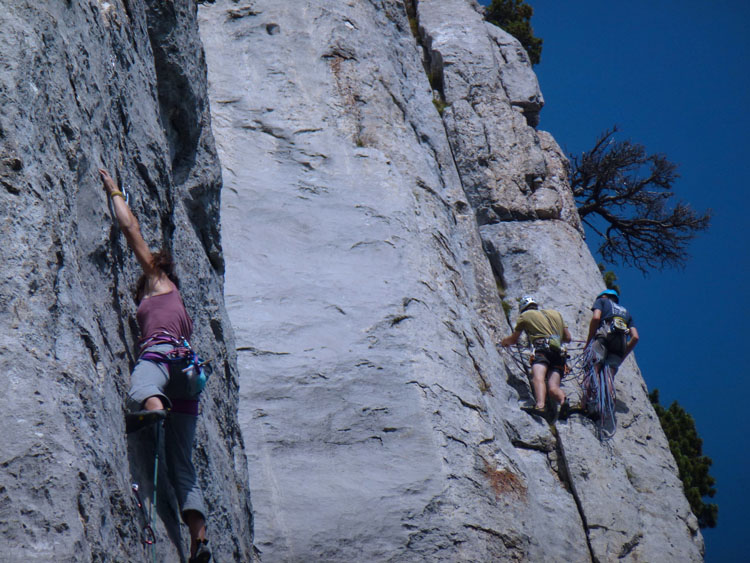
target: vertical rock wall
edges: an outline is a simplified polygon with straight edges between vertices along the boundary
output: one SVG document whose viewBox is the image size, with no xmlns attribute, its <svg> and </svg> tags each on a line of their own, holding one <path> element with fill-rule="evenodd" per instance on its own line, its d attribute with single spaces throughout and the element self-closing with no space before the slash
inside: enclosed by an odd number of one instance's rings
<svg viewBox="0 0 750 563">
<path fill-rule="evenodd" d="M 595 264 L 584 243 L 565 172 L 564 157 L 549 133 L 534 131 L 541 95 L 518 83 L 536 84 L 521 46 L 503 31 L 483 21 L 474 4 L 463 0 L 423 0 L 416 3 L 420 33 L 443 99 L 448 106 L 444 114 L 446 130 L 467 195 L 475 192 L 477 214 L 482 240 L 508 298 L 534 293 L 544 305 L 561 311 L 577 338 L 585 338 L 593 297 L 604 288 Z M 556 424 L 558 474 L 565 479 L 582 517 L 592 558 L 603 561 L 615 559 L 688 561 L 701 559 L 703 544 L 696 520 L 688 507 L 665 437 L 648 400 L 645 384 L 631 355 L 619 371 L 616 380 L 619 430 L 614 439 L 602 445 L 592 434 L 590 421 L 576 416 Z M 569 380 L 567 393 L 574 398 L 581 390 Z"/>
<path fill-rule="evenodd" d="M 235 330 L 242 378 L 240 416 L 246 438 L 254 499 L 257 545 L 268 561 L 338 560 L 342 561 L 490 559 L 508 551 L 494 532 L 518 545 L 525 541 L 513 499 L 526 491 L 512 476 L 507 491 L 491 480 L 521 462 L 498 454 L 495 433 L 485 400 L 516 405 L 510 390 L 495 377 L 503 369 L 488 329 L 476 313 L 497 289 L 483 253 L 473 213 L 465 199 L 402 4 L 373 5 L 367 2 L 217 3 L 201 7 L 201 31 L 207 53 L 215 132 L 224 170 L 222 218 L 227 264 L 226 297 Z M 501 323 L 496 302 L 485 314 Z M 496 438 L 513 450 L 503 433 Z"/>
<path fill-rule="evenodd" d="M 5 393 L 5 432 L 0 448 L 0 532 L 3 561 L 135 561 L 149 558 L 130 483 L 140 481 L 143 497 L 149 497 L 154 446 L 146 430 L 126 441 L 123 419 L 124 403 L 138 338 L 132 290 L 140 269 L 114 222 L 96 170 L 106 166 L 127 190 L 147 242 L 154 248 L 165 245 L 176 257 L 185 302 L 196 328 L 193 340 L 200 352 L 213 360 L 214 371 L 203 401 L 195 460 L 206 495 L 211 542 L 218 559 L 246 561 L 252 557 L 251 515 L 243 446 L 235 415 L 238 389 L 232 333 L 224 310 L 222 290 L 223 265 L 218 234 L 220 171 L 210 128 L 203 53 L 197 30 L 195 5 L 190 1 L 87 0 L 51 2 L 3 2 L 0 17 L 0 192 L 2 279 L 0 283 L 0 380 Z M 174 496 L 162 470 L 157 525 L 157 559 L 178 561 L 188 544 L 187 528 L 180 526 Z"/>
<path fill-rule="evenodd" d="M 250 481 L 255 505 L 256 541 L 265 561 L 477 561 L 700 560 L 703 541 L 683 495 L 672 458 L 632 358 L 618 376 L 619 431 L 614 440 L 600 444 L 590 421 L 579 416 L 551 427 L 521 412 L 518 404 L 530 396 L 524 373 L 495 343 L 512 329 L 500 303 L 530 292 L 563 313 L 576 336 L 583 337 L 592 298 L 603 284 L 585 243 L 567 182 L 565 158 L 550 135 L 535 130 L 543 100 L 524 52 L 513 38 L 483 21 L 474 0 L 296 0 L 218 0 L 200 7 L 200 28 L 207 55 L 214 131 L 224 171 L 222 222 L 227 267 L 225 297 L 235 331 L 241 380 L 240 421 L 248 447 Z"/>
</svg>

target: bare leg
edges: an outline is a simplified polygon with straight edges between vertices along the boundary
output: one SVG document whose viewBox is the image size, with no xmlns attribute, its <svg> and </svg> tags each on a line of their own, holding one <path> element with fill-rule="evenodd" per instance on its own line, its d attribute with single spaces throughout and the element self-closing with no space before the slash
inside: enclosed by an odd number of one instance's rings
<svg viewBox="0 0 750 563">
<path fill-rule="evenodd" d="M 560 386 L 561 379 L 561 375 L 559 371 L 555 370 L 551 374 L 548 381 L 549 393 L 559 404 L 563 403 L 565 399 L 565 395 Z"/>
<path fill-rule="evenodd" d="M 164 410 L 164 406 L 161 400 L 158 396 L 152 396 L 147 399 L 144 404 L 145 410 Z"/>
<path fill-rule="evenodd" d="M 545 379 L 547 370 L 547 366 L 540 364 L 534 364 L 532 367 L 532 384 L 536 401 L 536 407 L 539 409 L 544 409 L 546 398 L 546 390 Z"/>
<path fill-rule="evenodd" d="M 202 515 L 198 511 L 190 510 L 185 514 L 185 519 L 188 526 L 191 538 L 191 545 L 190 549 L 191 557 L 193 557 L 198 547 L 198 540 L 205 540 L 206 534 L 206 530 L 205 521 Z"/>
</svg>

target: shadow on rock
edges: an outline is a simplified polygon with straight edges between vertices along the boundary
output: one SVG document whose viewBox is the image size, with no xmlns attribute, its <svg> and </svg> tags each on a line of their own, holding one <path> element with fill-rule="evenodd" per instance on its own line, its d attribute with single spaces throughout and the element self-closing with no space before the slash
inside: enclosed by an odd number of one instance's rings
<svg viewBox="0 0 750 563">
<path fill-rule="evenodd" d="M 128 435 L 127 441 L 129 466 L 132 482 L 138 484 L 140 499 L 144 508 L 140 511 L 138 523 L 145 549 L 150 553 L 151 547 L 144 542 L 149 539 L 148 526 L 153 526 L 153 535 L 156 540 L 157 559 L 167 560 L 173 557 L 173 552 L 165 544 L 164 531 L 173 545 L 181 562 L 188 561 L 183 548 L 186 541 L 182 536 L 179 511 L 175 494 L 170 482 L 169 469 L 166 462 L 164 439 L 165 432 L 162 428 L 159 440 L 158 471 L 156 477 L 157 496 L 156 501 L 156 517 L 153 525 L 149 519 L 150 512 L 154 499 L 154 466 L 157 461 L 155 449 L 157 442 L 157 425 L 152 425 Z"/>
</svg>

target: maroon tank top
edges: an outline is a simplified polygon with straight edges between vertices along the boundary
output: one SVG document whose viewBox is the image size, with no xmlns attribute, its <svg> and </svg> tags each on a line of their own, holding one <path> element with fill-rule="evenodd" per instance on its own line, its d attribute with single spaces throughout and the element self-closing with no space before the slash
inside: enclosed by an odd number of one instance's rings
<svg viewBox="0 0 750 563">
<path fill-rule="evenodd" d="M 166 293 L 143 298 L 137 309 L 136 317 L 141 333 L 141 344 L 143 345 L 147 340 L 168 334 L 176 339 L 184 338 L 189 340 L 192 334 L 193 324 L 186 310 L 178 290 L 176 288 Z"/>
</svg>

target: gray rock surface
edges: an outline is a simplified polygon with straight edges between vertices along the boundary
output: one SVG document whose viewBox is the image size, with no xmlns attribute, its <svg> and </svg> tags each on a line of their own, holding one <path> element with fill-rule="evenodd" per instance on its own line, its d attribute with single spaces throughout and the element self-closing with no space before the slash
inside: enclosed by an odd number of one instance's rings
<svg viewBox="0 0 750 563">
<path fill-rule="evenodd" d="M 130 485 L 139 480 L 147 497 L 153 446 L 147 433 L 124 439 L 123 400 L 138 338 L 131 291 L 140 270 L 108 212 L 95 168 L 107 165 L 127 190 L 149 244 L 169 247 L 178 259 L 183 295 L 196 324 L 195 345 L 214 362 L 194 457 L 206 492 L 212 548 L 220 561 L 252 561 L 254 516 L 257 542 L 266 561 L 609 561 L 700 561 L 703 542 L 633 357 L 617 376 L 619 430 L 610 442 L 600 443 L 589 420 L 576 416 L 550 427 L 518 409 L 531 396 L 519 357 L 495 346 L 517 315 L 502 308 L 524 293 L 535 293 L 545 305 L 561 310 L 576 336 L 583 337 L 592 297 L 603 285 L 584 240 L 567 179 L 566 159 L 550 135 L 534 130 L 543 101 L 536 80 L 516 40 L 485 23 L 475 0 L 294 0 L 222 0 L 202 6 L 199 18 L 210 78 L 211 118 L 195 5 L 188 0 L 79 3 L 6 3 L 0 11 L 0 199 L 3 271 L 0 292 L 2 380 L 10 400 L 11 424 L 0 449 L 0 536 L 7 561 L 122 561 L 148 558 Z M 159 495 L 158 560 L 183 559 L 188 534 L 178 521 L 173 493 L 164 485 Z M 226 186 L 219 201 L 221 177 L 211 119 Z M 571 397 L 580 392 L 573 378 L 564 386 Z"/>
<path fill-rule="evenodd" d="M 575 414 L 568 422 L 557 422 L 558 444 L 568 482 L 585 518 L 592 554 L 601 561 L 623 558 L 638 561 L 655 559 L 657 552 L 660 560 L 677 561 L 700 560 L 702 544 L 696 521 L 682 493 L 682 485 L 657 417 L 650 406 L 642 377 L 631 355 L 619 370 L 616 380 L 618 430 L 613 439 L 603 445 L 597 440 L 592 422 Z M 574 334 L 584 339 L 590 317 L 589 302 L 582 296 L 595 296 L 603 287 L 596 265 L 577 231 L 562 221 L 511 222 L 482 226 L 481 232 L 491 259 L 500 261 L 508 294 L 518 296 L 533 291 L 542 304 L 560 310 Z M 580 400 L 580 382 L 569 378 L 564 388 L 574 403 Z M 542 265 L 555 271 L 553 278 Z"/>
<path fill-rule="evenodd" d="M 550 135 L 534 130 L 543 98 L 523 52 L 513 38 L 483 22 L 478 5 L 470 0 L 377 0 L 219 1 L 200 7 L 200 25 L 207 56 L 214 131 L 224 171 L 222 226 L 227 267 L 225 297 L 236 335 L 241 382 L 240 421 L 245 435 L 255 509 L 256 541 L 265 561 L 476 561 L 701 560 L 702 540 L 685 500 L 666 442 L 646 397 L 643 381 L 632 358 L 618 376 L 619 431 L 614 440 L 601 445 L 590 422 L 578 416 L 552 427 L 520 411 L 518 403 L 531 397 L 524 374 L 511 355 L 495 345 L 512 327 L 500 304 L 530 292 L 562 312 L 578 338 L 583 338 L 592 299 L 603 283 L 584 240 L 567 179 L 566 159 Z M 580 390 L 572 379 L 565 388 L 574 397 Z"/>
<path fill-rule="evenodd" d="M 147 241 L 154 247 L 167 245 L 178 260 L 184 299 L 196 325 L 194 344 L 214 362 L 214 372 L 204 399 L 195 459 L 206 494 L 211 544 L 219 560 L 249 560 L 252 556 L 251 514 L 245 457 L 236 415 L 238 386 L 232 330 L 224 310 L 218 224 L 220 172 L 210 128 L 203 56 L 192 2 L 131 1 L 129 2 L 3 2 L 0 17 L 0 222 L 2 228 L 0 299 L 0 381 L 6 394 L 6 430 L 0 448 L 0 541 L 3 561 L 132 561 L 149 559 L 130 483 L 138 481 L 149 497 L 153 444 L 147 435 L 126 439 L 123 420 L 124 402 L 138 338 L 132 290 L 140 269 L 109 214 L 96 167 L 107 166 L 127 190 Z M 165 471 L 160 476 L 157 558 L 161 561 L 178 561 L 187 546 L 188 530 L 180 525 Z"/>
<path fill-rule="evenodd" d="M 494 42 L 503 56 L 494 55 L 508 100 L 499 99 L 493 79 L 465 85 L 466 76 L 475 76 L 493 57 L 482 40 L 467 43 L 465 36 L 482 36 L 473 8 L 462 0 L 421 1 L 417 4 L 421 32 L 444 65 L 444 100 L 469 119 L 457 119 L 449 107 L 443 114 L 448 136 L 462 180 L 484 176 L 497 182 L 490 199 L 477 207 L 477 221 L 491 223 L 481 227 L 482 241 L 509 301 L 531 292 L 546 306 L 560 310 L 577 338 L 585 338 L 590 317 L 589 306 L 603 286 L 594 261 L 586 247 L 568 181 L 564 156 L 550 134 L 528 128 L 519 135 L 518 119 L 508 120 L 509 110 L 516 103 L 509 92 L 517 90 L 515 74 L 510 87 L 503 72 L 510 62 L 501 39 Z M 704 544 L 688 506 L 661 428 L 648 400 L 645 385 L 631 357 L 619 372 L 616 381 L 620 431 L 602 452 L 590 433 L 558 431 L 558 446 L 569 484 L 586 525 L 592 557 L 599 560 L 623 559 L 684 561 L 701 559 Z M 498 151 L 533 155 L 537 149 L 542 153 L 546 169 L 532 182 L 524 200 L 517 191 L 519 171 L 530 177 L 529 159 L 519 160 L 506 159 L 507 167 L 498 167 L 496 159 L 483 160 L 474 156 Z M 569 380 L 566 391 L 570 397 L 580 397 L 580 386 Z M 494 131 L 494 137 L 477 135 L 473 122 L 481 123 L 485 131 Z M 499 208 L 509 212 L 493 216 L 486 212 L 488 202 L 493 209 Z M 581 419 L 557 425 L 580 430 Z M 481 101 L 496 96 L 490 112 Z M 644 480 L 646 466 L 650 468 L 647 486 Z M 484 22 L 492 38 L 498 34 Z M 543 221 L 512 221 L 536 217 Z M 467 45 L 480 51 L 466 54 Z M 528 80 L 528 88 L 533 89 L 537 81 Z M 505 147 L 493 140 L 506 139 Z M 514 385 L 524 376 L 519 372 Z"/>
<path fill-rule="evenodd" d="M 535 199 L 534 193 L 542 187 L 547 172 L 544 153 L 534 129 L 530 127 L 542 103 L 535 77 L 529 67 L 522 75 L 517 59 L 506 63 L 498 38 L 520 50 L 519 43 L 499 29 L 490 34 L 482 16 L 465 0 L 418 1 L 416 9 L 421 37 L 433 82 L 447 106 L 443 118 L 463 186 L 481 224 L 514 219 L 533 219 L 549 215 L 550 203 L 548 198 Z M 515 85 L 525 76 L 527 90 L 533 93 L 522 95 L 529 102 L 524 106 L 518 105 L 518 87 L 514 86 L 508 93 L 503 82 L 503 72 L 507 69 L 513 76 Z M 524 115 L 524 109 L 533 106 L 535 112 L 531 117 Z"/>
</svg>

